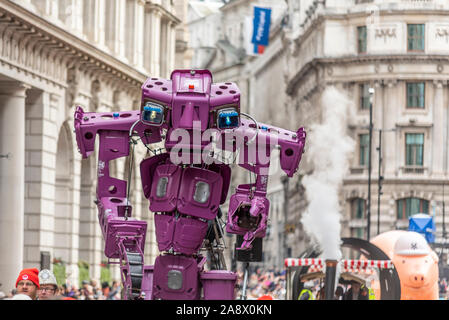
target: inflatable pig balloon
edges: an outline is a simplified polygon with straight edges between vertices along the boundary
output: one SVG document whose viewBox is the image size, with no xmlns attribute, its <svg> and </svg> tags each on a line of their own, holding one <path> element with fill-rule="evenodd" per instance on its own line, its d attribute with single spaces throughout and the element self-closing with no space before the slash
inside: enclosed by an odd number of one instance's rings
<svg viewBox="0 0 449 320">
<path fill-rule="evenodd" d="M 401 284 L 401 300 L 438 300 L 438 280 L 439 276 L 438 269 L 438 257 L 435 252 L 431 249 L 424 237 L 418 233 L 410 231 L 403 231 L 397 230 L 383 233 L 372 239 L 371 242 L 385 252 L 393 262 L 399 276 Z"/>
</svg>

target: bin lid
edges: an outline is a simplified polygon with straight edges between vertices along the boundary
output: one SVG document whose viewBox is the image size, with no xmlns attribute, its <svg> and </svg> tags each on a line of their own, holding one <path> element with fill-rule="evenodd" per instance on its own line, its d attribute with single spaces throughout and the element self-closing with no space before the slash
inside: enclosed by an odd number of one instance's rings
<svg viewBox="0 0 449 320">
<path fill-rule="evenodd" d="M 229 271 L 219 270 L 212 270 L 210 271 L 209 271 L 201 273 L 200 278 L 203 279 L 226 280 L 236 280 L 237 276 L 237 274 L 233 272 Z"/>
</svg>

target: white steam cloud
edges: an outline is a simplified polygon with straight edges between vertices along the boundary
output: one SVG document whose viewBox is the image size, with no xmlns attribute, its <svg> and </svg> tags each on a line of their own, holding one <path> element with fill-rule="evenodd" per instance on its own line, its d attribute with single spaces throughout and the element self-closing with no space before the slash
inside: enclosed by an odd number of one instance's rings
<svg viewBox="0 0 449 320">
<path fill-rule="evenodd" d="M 323 259 L 339 260 L 343 257 L 340 248 L 341 239 L 340 211 L 338 193 L 344 177 L 347 173 L 349 162 L 349 157 L 354 150 L 355 141 L 346 134 L 347 120 L 351 103 L 346 96 L 333 87 L 329 87 L 324 92 L 321 103 L 323 112 L 322 123 L 312 126 L 307 139 L 307 150 L 308 160 L 315 166 L 312 174 L 304 177 L 303 181 L 306 191 L 306 195 L 309 205 L 301 220 L 305 230 L 312 239 L 318 243 L 323 252 Z"/>
</svg>

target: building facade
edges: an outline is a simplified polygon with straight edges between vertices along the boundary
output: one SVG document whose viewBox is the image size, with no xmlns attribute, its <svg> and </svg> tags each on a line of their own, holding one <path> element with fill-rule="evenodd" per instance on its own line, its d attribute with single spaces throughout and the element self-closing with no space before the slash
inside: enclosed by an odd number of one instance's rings
<svg viewBox="0 0 449 320">
<path fill-rule="evenodd" d="M 287 113 L 295 117 L 295 122 L 303 123 L 306 128 L 322 121 L 321 99 L 326 88 L 333 86 L 352 103 L 351 113 L 347 125 L 347 133 L 355 142 L 356 147 L 350 160 L 350 169 L 342 183 L 340 194 L 342 237 L 352 237 L 367 238 L 367 215 L 370 211 L 370 237 L 389 230 L 408 228 L 408 216 L 418 213 L 426 213 L 434 216 L 437 232 L 437 239 L 441 239 L 445 226 L 443 222 L 445 191 L 448 174 L 448 135 L 449 99 L 448 82 L 449 44 L 447 34 L 449 26 L 448 16 L 449 4 L 445 1 L 406 1 L 384 0 L 362 1 L 347 0 L 343 1 L 301 1 L 301 6 L 294 17 L 291 30 L 287 36 L 291 44 L 285 65 L 288 97 Z M 369 211 L 368 176 L 369 156 L 372 164 L 371 206 Z M 371 102 L 373 130 L 371 155 L 369 151 L 369 117 Z M 305 174 L 313 170 L 313 164 L 307 161 L 307 152 L 303 169 Z M 300 193 L 290 196 L 294 204 L 300 201 Z M 369 88 L 375 88 L 371 101 Z M 381 181 L 381 194 L 378 188 L 379 176 Z M 293 249 L 294 255 L 301 251 Z"/>
<path fill-rule="evenodd" d="M 116 111 L 140 108 L 140 87 L 148 76 L 168 77 L 175 65 L 176 51 L 176 27 L 182 22 L 177 16 L 173 1 L 113 0 L 13 0 L 0 2 L 0 156 L 0 243 L 0 282 L 4 292 L 13 288 L 19 271 L 23 268 L 40 267 L 42 256 L 50 256 L 52 262 L 63 262 L 69 282 L 78 285 L 79 262 L 86 262 L 89 266 L 90 277 L 100 280 L 101 266 L 105 259 L 102 238 L 94 202 L 96 190 L 96 156 L 82 160 L 77 148 L 73 132 L 73 112 L 78 104 L 86 111 Z M 137 166 L 146 153 L 137 150 L 131 178 L 132 189 L 131 198 L 135 217 L 149 221 L 145 260 L 148 265 L 153 261 L 157 252 L 152 217 L 149 213 L 147 200 L 142 195 Z M 112 176 L 128 180 L 129 164 L 125 159 L 118 159 L 111 164 Z M 112 267 L 112 279 L 120 280 L 119 269 L 117 265 Z"/>
</svg>

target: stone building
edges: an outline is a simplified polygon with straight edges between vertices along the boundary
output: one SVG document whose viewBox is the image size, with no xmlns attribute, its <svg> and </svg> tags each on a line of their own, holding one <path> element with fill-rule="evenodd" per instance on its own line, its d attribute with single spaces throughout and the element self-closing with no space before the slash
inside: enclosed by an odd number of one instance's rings
<svg viewBox="0 0 449 320">
<path fill-rule="evenodd" d="M 175 10 L 174 1 L 164 0 L 147 1 L 139 0 L 13 0 L 0 2 L 0 243 L 0 281 L 3 292 L 12 289 L 19 271 L 23 268 L 40 266 L 42 254 L 47 253 L 51 258 L 65 262 L 67 278 L 71 283 L 78 284 L 78 262 L 88 262 L 91 277 L 100 280 L 101 264 L 104 260 L 103 243 L 94 203 L 96 183 L 96 162 L 95 155 L 83 161 L 77 149 L 73 131 L 73 116 L 75 105 L 80 105 L 87 111 L 116 111 L 140 108 L 140 87 L 149 75 L 168 77 L 175 65 L 176 45 L 175 29 L 181 22 Z M 149 221 L 145 261 L 148 265 L 154 260 L 156 252 L 152 217 L 149 213 L 147 200 L 142 195 L 137 165 L 143 154 L 137 152 L 133 172 L 131 197 L 135 216 Z M 128 178 L 128 162 L 120 158 L 111 164 L 113 175 L 124 180 Z M 113 279 L 120 280 L 118 265 L 112 267 Z M 179 57 L 183 58 L 179 49 Z"/>
<path fill-rule="evenodd" d="M 370 237 L 389 230 L 408 228 L 408 216 L 417 213 L 426 213 L 435 216 L 438 240 L 442 238 L 445 191 L 448 175 L 449 100 L 448 81 L 449 73 L 448 2 L 436 0 L 422 1 L 376 0 L 370 1 L 346 0 L 342 1 L 301 1 L 301 6 L 292 17 L 291 31 L 286 35 L 290 42 L 285 68 L 287 101 L 285 112 L 307 128 L 322 121 L 321 100 L 326 87 L 334 86 L 351 101 L 353 107 L 347 125 L 347 133 L 356 143 L 349 170 L 340 190 L 342 236 L 367 238 L 368 170 L 368 160 L 371 156 L 372 170 Z M 373 113 L 373 131 L 371 155 L 368 148 L 369 109 L 370 101 L 369 87 L 375 89 L 372 99 Z M 313 164 L 305 160 L 302 173 L 307 174 L 313 170 Z M 380 204 L 378 208 L 378 176 L 383 177 Z M 301 194 L 291 194 L 290 202 L 296 203 L 300 202 Z M 377 166 L 381 136 L 381 166 Z M 291 242 L 294 256 L 301 251 Z M 299 215 L 300 210 L 292 206 L 293 214 Z"/>
</svg>

